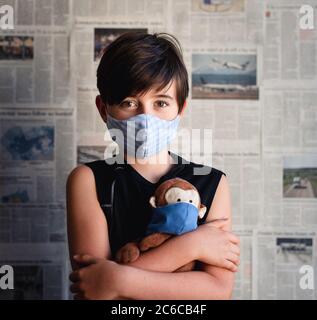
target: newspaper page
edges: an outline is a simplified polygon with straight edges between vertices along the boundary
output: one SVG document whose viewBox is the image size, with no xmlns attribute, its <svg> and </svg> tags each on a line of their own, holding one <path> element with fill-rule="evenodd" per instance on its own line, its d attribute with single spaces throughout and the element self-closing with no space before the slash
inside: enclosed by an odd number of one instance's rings
<svg viewBox="0 0 317 320">
<path fill-rule="evenodd" d="M 0 300 L 46 300 L 67 299 L 67 281 L 65 281 L 68 275 L 66 273 L 66 249 L 64 244 L 33 244 L 30 246 L 27 244 L 0 244 L 0 265 L 7 265 L 12 266 L 14 279 L 14 290 L 0 290 Z"/>
<path fill-rule="evenodd" d="M 220 153 L 228 153 L 228 154 L 244 152 L 250 152 L 256 154 L 260 154 L 260 139 L 261 117 L 260 119 L 261 110 L 258 102 L 243 101 L 238 104 L 224 101 L 220 102 L 205 100 L 196 101 L 192 100 L 189 111 L 190 115 L 189 122 L 189 128 L 194 130 L 201 129 L 201 136 L 206 128 L 212 131 L 212 139 L 210 142 L 210 148 L 213 152 Z M 184 126 L 187 125 L 184 120 L 183 118 Z"/>
<path fill-rule="evenodd" d="M 0 4 L 5 2 L 6 5 L 12 5 L 15 16 L 15 24 L 13 30 L 1 30 L 0 41 L 0 108 L 5 107 L 20 107 L 25 105 L 43 107 L 53 106 L 66 107 L 70 106 L 70 75 L 69 52 L 69 29 L 70 25 L 69 6 L 69 1 L 48 1 L 44 2 L 35 0 L 29 0 L 25 1 L 0 1 Z"/>
<path fill-rule="evenodd" d="M 252 271 L 253 278 L 252 281 L 252 295 L 254 299 L 303 300 L 317 299 L 316 287 L 317 281 L 314 275 L 317 265 L 316 247 L 317 233 L 316 229 L 306 228 L 307 229 L 293 228 L 284 229 L 274 228 L 264 229 L 260 228 L 254 231 L 252 253 L 253 266 Z"/>
<path fill-rule="evenodd" d="M 263 61 L 265 85 L 273 87 L 279 86 L 282 87 L 290 87 L 294 88 L 311 86 L 316 88 L 317 78 L 317 33 L 316 29 L 300 29 L 300 7 L 305 4 L 312 6 L 316 13 L 317 7 L 317 3 L 313 0 L 302 1 L 298 0 L 283 0 L 279 1 L 273 0 L 265 1 L 266 5 L 265 18 L 265 28 L 264 57 Z M 315 25 L 317 20 L 315 16 Z"/>
<path fill-rule="evenodd" d="M 263 166 L 264 178 L 263 182 L 264 198 L 264 210 L 262 223 L 267 226 L 311 227 L 317 227 L 317 153 L 286 153 L 284 154 L 265 154 L 263 158 Z"/>
<path fill-rule="evenodd" d="M 14 10 L 14 14 L 15 28 L 18 28 L 22 26 L 35 26 L 33 27 L 42 26 L 40 27 L 46 26 L 52 28 L 69 28 L 71 21 L 71 6 L 72 0 L 21 0 L 0 0 L 0 6 L 5 5 L 11 6 Z"/>
<path fill-rule="evenodd" d="M 8 203 L 2 202 L 0 205 L 0 243 L 33 243 L 43 243 L 66 242 L 66 209 L 64 203 L 50 203 L 46 204 L 36 203 Z M 19 201 L 18 196 L 16 196 L 15 201 Z"/>
<path fill-rule="evenodd" d="M 36 30 L 30 27 L 17 30 L 2 32 L 0 38 L 0 107 L 20 107 L 27 104 L 30 106 L 36 104 L 40 107 L 54 106 L 67 107 L 69 103 L 70 84 L 69 80 L 70 72 L 69 67 L 68 49 L 69 42 L 66 30 L 45 30 L 40 29 Z"/>
<path fill-rule="evenodd" d="M 261 183 L 263 180 L 263 173 L 261 157 L 255 154 L 242 153 L 238 154 L 228 154 L 214 153 L 213 158 L 212 166 L 224 172 L 227 176 L 230 188 L 232 207 L 232 220 L 234 228 L 243 227 L 253 227 L 260 223 L 263 209 L 263 195 Z"/>
<path fill-rule="evenodd" d="M 263 146 L 264 152 L 316 152 L 317 148 L 317 132 L 316 128 L 317 110 L 317 93 L 316 89 L 301 89 L 277 90 L 265 88 L 264 92 L 262 118 L 263 124 Z"/>
<path fill-rule="evenodd" d="M 245 0 L 221 1 L 208 1 L 194 0 L 186 1 L 178 0 L 170 1 L 169 2 L 169 12 L 173 12 L 173 15 L 169 15 L 168 28 L 179 39 L 190 47 L 208 47 L 209 44 L 219 42 L 223 43 L 242 42 L 259 43 L 263 40 L 264 6 L 264 2 L 260 0 L 249 1 Z"/>
<path fill-rule="evenodd" d="M 73 6 L 73 10 L 74 22 L 77 24 L 91 24 L 99 23 L 103 24 L 107 21 L 111 20 L 120 22 L 121 24 L 127 21 L 127 16 L 129 21 L 142 21 L 146 20 L 160 22 L 167 17 L 167 5 L 169 0 L 140 0 L 136 1 L 126 0 L 96 0 L 92 1 L 82 0 L 75 0 Z"/>
<path fill-rule="evenodd" d="M 250 300 L 252 297 L 252 229 L 244 228 L 234 228 L 232 232 L 239 237 L 240 241 L 240 263 L 238 271 L 235 275 L 235 284 L 233 292 L 232 299 L 237 300 Z"/>
<path fill-rule="evenodd" d="M 0 109 L 1 120 L 0 133 L 0 203 L 31 203 L 35 202 L 40 203 L 57 202 L 65 200 L 65 192 L 66 178 L 74 166 L 75 160 L 75 138 L 74 110 L 70 109 Z"/>
</svg>

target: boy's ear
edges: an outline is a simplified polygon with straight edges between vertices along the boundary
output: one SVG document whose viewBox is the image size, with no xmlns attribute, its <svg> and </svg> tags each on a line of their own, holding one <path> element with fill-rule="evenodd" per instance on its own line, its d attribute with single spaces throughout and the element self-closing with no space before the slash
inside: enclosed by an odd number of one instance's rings
<svg viewBox="0 0 317 320">
<path fill-rule="evenodd" d="M 97 95 L 95 101 L 95 103 L 99 112 L 99 113 L 102 118 L 104 122 L 107 122 L 107 119 L 106 106 L 103 102 L 100 95 Z"/>
</svg>

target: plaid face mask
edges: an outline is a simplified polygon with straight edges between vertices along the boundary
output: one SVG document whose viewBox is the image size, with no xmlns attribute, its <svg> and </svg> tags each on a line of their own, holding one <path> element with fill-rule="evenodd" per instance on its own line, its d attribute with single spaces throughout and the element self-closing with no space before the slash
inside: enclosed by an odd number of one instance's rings
<svg viewBox="0 0 317 320">
<path fill-rule="evenodd" d="M 152 217 L 150 222 L 146 229 L 145 236 L 158 232 L 179 235 L 196 229 L 198 225 L 198 209 L 194 204 L 186 202 L 179 202 L 171 204 L 159 207 L 152 208 Z"/>
<path fill-rule="evenodd" d="M 119 144 L 120 151 L 124 149 L 129 155 L 138 158 L 146 158 L 158 154 L 163 149 L 169 145 L 171 141 L 175 138 L 180 119 L 179 114 L 172 120 L 164 120 L 150 114 L 139 114 L 124 120 L 119 120 L 112 117 L 108 114 L 107 117 L 107 127 L 110 133 L 112 140 Z"/>
</svg>

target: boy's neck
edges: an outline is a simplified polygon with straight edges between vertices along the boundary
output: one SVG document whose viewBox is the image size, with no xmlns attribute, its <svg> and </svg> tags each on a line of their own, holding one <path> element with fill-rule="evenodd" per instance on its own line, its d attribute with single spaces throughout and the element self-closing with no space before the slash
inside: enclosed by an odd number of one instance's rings
<svg viewBox="0 0 317 320">
<path fill-rule="evenodd" d="M 125 157 L 126 161 L 137 171 L 148 180 L 152 182 L 152 183 L 156 183 L 161 177 L 169 171 L 175 162 L 171 155 L 169 154 L 167 148 L 158 154 L 148 158 L 144 159 L 137 159 L 126 154 Z"/>
</svg>

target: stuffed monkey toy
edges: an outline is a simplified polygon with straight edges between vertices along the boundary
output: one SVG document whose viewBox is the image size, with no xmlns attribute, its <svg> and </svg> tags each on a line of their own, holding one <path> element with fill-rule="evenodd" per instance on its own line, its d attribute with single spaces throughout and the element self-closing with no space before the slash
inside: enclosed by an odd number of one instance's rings
<svg viewBox="0 0 317 320">
<path fill-rule="evenodd" d="M 198 219 L 202 219 L 206 211 L 206 206 L 201 203 L 199 192 L 192 184 L 185 180 L 180 178 L 172 178 L 161 183 L 156 190 L 154 194 L 149 201 L 152 208 L 152 217 L 142 240 L 138 242 L 130 242 L 126 244 L 118 250 L 115 256 L 115 260 L 120 263 L 127 263 L 135 261 L 139 257 L 140 253 L 158 246 L 174 235 L 180 235 L 186 232 L 192 231 L 196 229 L 198 225 Z M 192 261 L 177 269 L 176 272 L 193 270 L 196 261 Z"/>
</svg>

